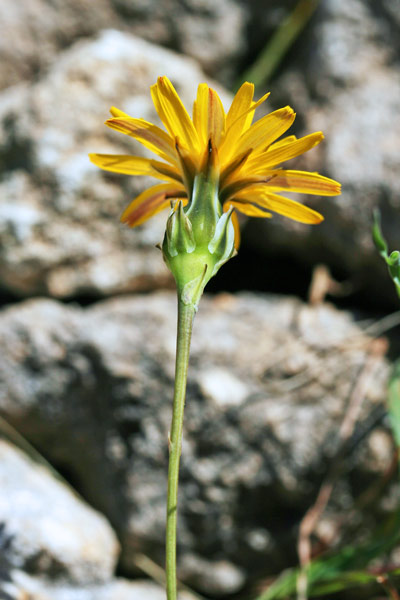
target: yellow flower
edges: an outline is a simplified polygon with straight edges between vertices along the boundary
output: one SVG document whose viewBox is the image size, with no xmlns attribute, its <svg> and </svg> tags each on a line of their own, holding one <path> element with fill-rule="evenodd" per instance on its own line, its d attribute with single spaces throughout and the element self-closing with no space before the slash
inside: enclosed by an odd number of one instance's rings
<svg viewBox="0 0 400 600">
<path fill-rule="evenodd" d="M 211 152 L 214 172 L 218 180 L 218 196 L 225 213 L 231 207 L 249 216 L 271 217 L 271 211 L 303 223 L 316 224 L 323 220 L 322 215 L 298 202 L 277 194 L 282 191 L 331 196 L 340 194 L 340 183 L 316 173 L 284 169 L 277 166 L 311 149 L 324 139 L 321 131 L 298 139 L 294 136 L 282 137 L 295 120 L 295 112 L 288 106 L 270 113 L 252 124 L 255 109 L 268 98 L 268 93 L 258 101 L 253 101 L 254 87 L 252 83 L 244 83 L 235 96 L 228 112 L 225 112 L 218 94 L 206 84 L 199 85 L 191 119 L 175 89 L 167 77 L 159 77 L 157 83 L 150 88 L 156 110 L 167 132 L 141 118 L 133 118 L 115 107 L 111 108 L 112 117 L 105 122 L 108 126 L 132 137 L 156 154 L 162 161 L 128 155 L 90 154 L 91 162 L 108 171 L 132 175 L 147 175 L 166 182 L 151 187 L 136 197 L 123 213 L 121 220 L 133 227 L 139 225 L 168 206 L 176 199 L 182 199 L 184 206 L 191 199 L 196 175 L 205 170 Z M 239 245 L 239 231 L 234 210 L 231 218 L 235 228 L 235 246 Z"/>
</svg>

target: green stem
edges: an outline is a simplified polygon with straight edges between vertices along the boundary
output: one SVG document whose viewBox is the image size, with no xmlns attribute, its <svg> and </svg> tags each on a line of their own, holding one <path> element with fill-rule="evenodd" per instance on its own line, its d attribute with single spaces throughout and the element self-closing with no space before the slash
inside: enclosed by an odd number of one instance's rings
<svg viewBox="0 0 400 600">
<path fill-rule="evenodd" d="M 172 420 L 169 441 L 169 460 L 167 506 L 166 541 L 166 564 L 167 600 L 176 600 L 177 596 L 176 571 L 176 546 L 177 510 L 179 467 L 182 443 L 182 435 L 187 376 L 192 328 L 195 311 L 193 304 L 185 304 L 178 294 L 178 320 L 174 395 Z"/>
<path fill-rule="evenodd" d="M 319 4 L 320 0 L 299 0 L 294 9 L 282 22 L 256 60 L 242 75 L 238 81 L 236 87 L 239 87 L 245 81 L 250 81 L 254 83 L 257 88 L 268 82 L 278 67 L 288 50 L 294 43 L 304 28 Z"/>
</svg>

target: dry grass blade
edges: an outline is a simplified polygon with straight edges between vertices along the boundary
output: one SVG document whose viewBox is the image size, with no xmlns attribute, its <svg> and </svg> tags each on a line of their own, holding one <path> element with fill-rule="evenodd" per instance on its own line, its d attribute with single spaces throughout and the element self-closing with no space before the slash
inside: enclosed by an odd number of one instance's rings
<svg viewBox="0 0 400 600">
<path fill-rule="evenodd" d="M 312 551 L 311 536 L 329 501 L 335 484 L 341 472 L 340 465 L 346 451 L 347 444 L 354 430 L 369 383 L 374 375 L 376 368 L 386 349 L 386 344 L 382 344 L 380 340 L 374 340 L 370 344 L 365 362 L 351 393 L 347 410 L 344 416 L 339 432 L 340 445 L 332 461 L 330 469 L 325 480 L 321 486 L 315 503 L 307 512 L 300 523 L 298 543 L 298 553 L 300 565 L 302 570 L 297 584 L 297 600 L 307 600 L 307 570 L 312 558 Z"/>
</svg>

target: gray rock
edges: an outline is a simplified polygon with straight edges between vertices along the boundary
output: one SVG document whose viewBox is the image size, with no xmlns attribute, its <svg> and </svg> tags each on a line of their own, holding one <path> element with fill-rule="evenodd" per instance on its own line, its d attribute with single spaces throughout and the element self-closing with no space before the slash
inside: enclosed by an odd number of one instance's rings
<svg viewBox="0 0 400 600">
<path fill-rule="evenodd" d="M 223 560 L 215 561 L 211 561 L 201 558 L 197 555 L 193 555 L 188 552 L 183 554 L 181 564 L 180 572 L 182 577 L 191 581 L 191 584 L 201 591 L 214 596 L 223 595 L 236 592 L 241 589 L 245 581 L 245 572 L 230 562 Z"/>
<path fill-rule="evenodd" d="M 9 566 L 28 571 L 34 571 L 56 577 L 62 577 L 76 584 L 104 583 L 112 577 L 119 551 L 119 546 L 114 534 L 105 518 L 81 501 L 66 485 L 56 478 L 46 466 L 36 463 L 25 454 L 4 439 L 0 439 L 0 483 L 2 491 L 0 502 L 0 520 L 10 541 L 6 554 Z"/>
<path fill-rule="evenodd" d="M 331 264 L 343 277 L 350 276 L 355 291 L 362 291 L 377 302 L 389 304 L 396 301 L 383 261 L 378 257 L 371 238 L 372 208 L 379 206 L 382 212 L 384 231 L 393 250 L 398 247 L 400 224 L 399 200 L 400 180 L 400 155 L 397 141 L 400 135 L 400 86 L 398 33 L 391 13 L 398 11 L 399 3 L 352 0 L 329 0 L 321 4 L 312 25 L 299 43 L 288 67 L 276 81 L 271 97 L 273 103 L 289 102 L 298 113 L 298 135 L 322 129 L 327 138 L 318 148 L 297 161 L 290 161 L 290 167 L 317 170 L 342 182 L 343 195 L 333 198 L 308 198 L 307 203 L 321 212 L 327 220 L 317 227 L 307 227 L 277 219 L 267 222 L 252 220 L 248 225 L 246 240 L 257 247 L 293 255 L 301 262 Z"/>
<path fill-rule="evenodd" d="M 43 294 L 58 297 L 82 295 L 100 296 L 126 291 L 150 289 L 167 285 L 171 277 L 153 247 L 162 240 L 166 215 L 162 215 L 134 232 L 118 223 L 120 214 L 134 196 L 150 184 L 150 180 L 136 177 L 110 176 L 91 164 L 87 156 L 88 152 L 141 153 L 140 145 L 127 136 L 112 131 L 103 124 L 111 105 L 116 105 L 133 115 L 157 121 L 150 95 L 150 87 L 160 74 L 170 75 L 188 106 L 192 104 L 197 84 L 206 77 L 195 62 L 126 34 L 111 30 L 101 33 L 95 41 L 81 42 L 64 52 L 41 80 L 35 84 L 14 86 L 0 96 L 0 139 L 4 140 L 0 160 L 3 164 L 3 175 L 0 184 L 0 279 L 2 287 L 17 295 Z"/>
<path fill-rule="evenodd" d="M 179 526 L 180 577 L 205 593 L 230 594 L 260 575 L 277 572 L 295 560 L 295 540 L 297 523 L 312 501 L 339 443 L 338 433 L 353 390 L 367 361 L 371 361 L 361 409 L 345 462 L 352 477 L 344 476 L 330 502 L 328 516 L 320 527 L 328 528 L 367 483 L 354 487 L 351 481 L 368 482 L 377 470 L 388 467 L 393 446 L 389 435 L 381 425 L 374 428 L 374 437 L 368 434 L 374 421 L 383 414 L 388 365 L 379 353 L 371 360 L 371 340 L 349 315 L 328 305 L 309 307 L 294 299 L 245 294 L 203 299 L 195 323 L 186 410 L 181 474 Z M 67 472 L 85 498 L 107 516 L 119 535 L 123 548 L 122 565 L 126 572 L 134 572 L 137 551 L 163 565 L 168 428 L 170 424 L 175 352 L 175 294 L 161 293 L 154 295 L 118 298 L 85 309 L 48 300 L 30 300 L 4 310 L 0 316 L 0 345 L 7 348 L 0 361 L 0 413 L 40 449 L 61 472 Z M 200 577 L 202 566 L 206 565 L 208 577 Z"/>
<path fill-rule="evenodd" d="M 26 573 L 14 571 L 13 576 L 13 583 L 5 587 L 5 591 L 7 591 L 14 600 L 22 600 L 28 597 L 31 600 L 165 600 L 165 591 L 158 585 L 149 581 L 135 581 L 133 582 L 121 579 L 115 579 L 102 585 L 87 585 L 83 587 L 75 587 L 61 583 L 57 584 L 49 580 L 42 578 L 35 578 L 28 575 Z M 179 600 L 193 600 L 193 596 L 187 593 L 183 593 L 179 595 Z"/>
<path fill-rule="evenodd" d="M 294 4 L 288 1 L 266 7 L 257 2 L 195 0 L 158 2 L 138 0 L 99 0 L 95 6 L 87 0 L 56 1 L 42 0 L 3 1 L 0 5 L 0 88 L 23 81 L 0 95 L 1 165 L 2 169 L 0 219 L 0 278 L 2 287 L 14 295 L 46 294 L 56 297 L 97 296 L 169 286 L 170 279 L 150 248 L 162 237 L 163 216 L 133 234 L 114 222 L 129 199 L 147 185 L 142 179 L 100 175 L 86 162 L 87 151 L 132 152 L 132 141 L 101 126 L 110 104 L 119 104 L 129 112 L 154 119 L 147 88 L 161 72 L 169 74 L 189 105 L 196 83 L 206 78 L 197 63 L 131 37 L 131 32 L 194 57 L 221 81 L 231 80 L 243 54 L 262 46 Z M 289 165 L 323 172 L 343 182 L 342 197 L 306 200 L 326 216 L 324 225 L 309 228 L 278 217 L 268 222 L 252 218 L 246 225 L 244 243 L 264 252 L 294 256 L 302 264 L 328 263 L 344 278 L 349 275 L 354 291 L 361 290 L 376 302 L 389 304 L 397 301 L 384 266 L 371 243 L 371 209 L 378 204 L 382 209 L 384 230 L 392 249 L 398 246 L 399 206 L 398 98 L 400 91 L 397 1 L 328 0 L 319 7 L 309 27 L 303 32 L 272 86 L 270 108 L 290 102 L 298 112 L 297 134 L 323 129 L 327 139 L 319 148 Z M 254 48 L 246 49 L 246 32 Z M 98 34 L 96 41 L 84 38 Z"/>
<path fill-rule="evenodd" d="M 67 3 L 60 0 L 21 0 L 17 2 L 3 0 L 0 5 L 0 90 L 23 80 L 34 80 L 57 60 L 57 55 L 80 39 L 94 35 L 103 29 L 110 27 L 135 34 L 154 43 L 167 46 L 199 60 L 208 73 L 227 77 L 232 74 L 237 60 L 246 48 L 246 26 L 248 15 L 246 8 L 231 0 L 222 0 L 217 3 L 206 0 L 187 0 L 183 3 L 176 0 L 169 0 L 161 2 L 145 0 L 98 0 L 95 4 L 89 0 L 71 0 Z"/>
<path fill-rule="evenodd" d="M 72 0 L 67 3 L 57 0 L 53 1 L 45 0 L 23 0 L 16 2 L 5 0 L 0 3 L 0 90 L 21 81 L 36 78 L 39 72 L 52 64 L 57 53 L 78 39 L 87 36 L 92 35 L 100 29 L 112 25 L 116 20 L 108 0 L 99 0 L 94 7 L 90 0 Z"/>
<path fill-rule="evenodd" d="M 247 35 L 246 26 L 249 19 L 249 8 L 246 4 L 229 0 L 221 0 L 217 2 L 210 0 L 189 0 L 186 4 L 187 10 L 177 18 L 176 14 L 169 18 L 169 31 L 176 31 L 175 38 L 179 40 L 179 50 L 184 54 L 195 58 L 206 72 L 226 84 L 230 83 L 237 75 L 238 64 L 249 49 L 249 41 Z M 165 23 L 166 10 L 161 18 Z M 150 24 L 154 22 L 152 14 L 149 20 Z M 141 36 L 141 29 L 137 28 L 137 34 Z M 164 4 L 159 2 L 158 6 Z M 153 39 L 151 36 L 146 39 Z"/>
</svg>

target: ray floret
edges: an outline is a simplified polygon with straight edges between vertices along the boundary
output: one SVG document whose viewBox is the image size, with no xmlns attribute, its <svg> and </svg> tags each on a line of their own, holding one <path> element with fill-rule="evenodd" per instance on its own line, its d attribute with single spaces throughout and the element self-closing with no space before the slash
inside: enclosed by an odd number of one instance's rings
<svg viewBox="0 0 400 600">
<path fill-rule="evenodd" d="M 270 218 L 273 212 L 303 223 L 316 224 L 323 220 L 323 216 L 295 200 L 280 196 L 280 191 L 325 196 L 333 196 L 340 193 L 340 183 L 316 173 L 281 168 L 282 164 L 312 149 L 324 139 L 322 132 L 316 132 L 297 139 L 294 135 L 283 137 L 295 119 L 295 113 L 289 106 L 273 111 L 253 123 L 255 109 L 266 100 L 269 94 L 264 95 L 260 100 L 254 101 L 254 85 L 248 82 L 243 84 L 234 97 L 229 110 L 225 111 L 217 92 L 204 83 L 199 84 L 191 118 L 169 78 L 160 76 L 151 89 L 153 103 L 165 130 L 141 118 L 134 118 L 114 106 L 110 110 L 112 117 L 105 122 L 109 127 L 132 137 L 156 155 L 159 159 L 151 159 L 128 155 L 90 154 L 91 161 L 104 170 L 131 175 L 146 175 L 165 182 L 154 186 L 134 199 L 122 215 L 122 221 L 133 227 L 139 225 L 170 205 L 171 200 L 183 199 L 186 212 L 190 211 L 195 182 L 204 171 L 204 158 L 212 143 L 214 164 L 213 171 L 221 214 L 233 208 L 232 219 L 235 230 L 235 246 L 239 245 L 239 231 L 235 210 L 250 216 Z"/>
</svg>

